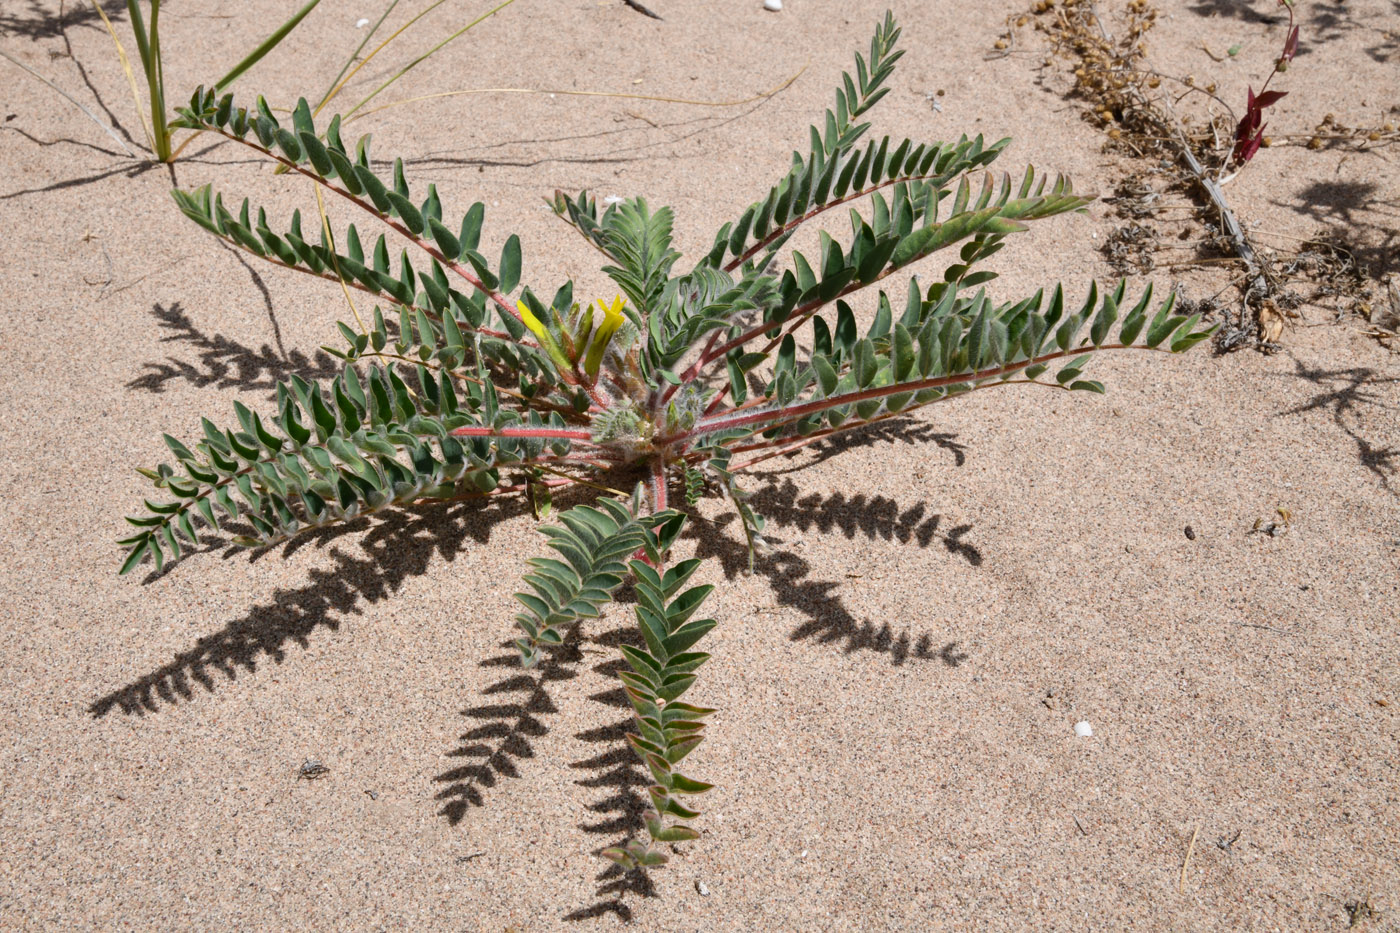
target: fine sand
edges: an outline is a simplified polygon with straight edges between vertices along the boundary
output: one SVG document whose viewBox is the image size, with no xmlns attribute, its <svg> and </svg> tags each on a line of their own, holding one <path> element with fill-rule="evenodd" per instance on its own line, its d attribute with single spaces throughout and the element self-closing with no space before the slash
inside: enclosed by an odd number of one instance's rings
<svg viewBox="0 0 1400 933">
<path fill-rule="evenodd" d="M 623 740 L 614 659 L 631 612 L 615 608 L 536 674 L 522 674 L 507 647 L 517 577 L 544 541 L 520 504 L 422 509 L 258 555 L 217 545 L 165 571 L 116 576 L 124 521 L 150 487 L 132 469 L 164 460 L 161 431 L 190 438 L 203 414 L 228 421 L 235 400 L 266 409 L 278 378 L 334 372 L 324 353 L 346 308 L 337 288 L 234 254 L 180 216 L 170 198 L 171 172 L 132 160 L 64 100 L 0 60 L 0 281 L 5 285 L 0 448 L 0 929 L 331 929 L 560 930 L 634 923 L 636 930 L 1267 930 L 1400 929 L 1400 359 L 1327 303 L 1305 305 L 1275 354 L 1113 355 L 1092 364 L 1108 396 L 1013 388 L 934 407 L 875 437 L 768 464 L 748 482 L 776 545 L 750 578 L 733 509 L 712 500 L 680 550 L 704 555 L 716 628 L 693 700 L 720 709 L 687 771 L 718 786 L 703 798 L 702 835 L 647 880 L 617 877 L 595 853 L 635 832 L 644 780 Z M 487 253 L 516 230 L 525 244 L 525 280 L 547 287 L 573 276 L 581 296 L 613 296 L 595 254 L 541 203 L 556 188 L 645 197 L 677 210 L 676 244 L 691 257 L 783 171 L 886 4 L 789 0 L 774 14 L 755 0 L 648 0 L 660 22 L 613 0 L 520 0 L 386 92 L 384 102 L 461 87 L 596 90 L 719 101 L 750 97 L 803 74 L 773 99 L 719 110 L 633 99 L 489 94 L 416 103 L 366 117 L 378 157 L 402 154 L 418 187 L 436 181 L 451 211 L 485 200 Z M 1130 165 L 1109 154 L 1028 29 L 1011 57 L 985 58 L 1019 1 L 899 3 L 908 52 L 874 118 L 876 132 L 928 141 L 975 133 L 1016 138 L 1001 164 L 1073 172 L 1080 188 L 1108 194 Z M 1397 271 L 1399 150 L 1266 148 L 1226 192 L 1261 245 L 1286 251 L 1327 224 L 1340 225 L 1378 274 Z M 1400 12 L 1390 0 L 1302 3 L 1303 42 L 1269 132 L 1309 132 L 1327 111 L 1351 125 L 1400 119 Z M 77 0 L 2 0 L 0 47 L 141 138 L 126 82 L 99 20 Z M 1235 106 L 1267 73 L 1284 34 L 1274 3 L 1166 2 L 1148 43 L 1159 69 L 1213 81 Z M 295 6 L 288 0 L 178 0 L 162 16 L 167 82 L 175 99 L 219 73 Z M 999 296 L 1112 277 L 1097 247 L 1119 221 L 1102 205 L 1039 225 L 993 259 Z M 383 3 L 329 0 L 239 87 L 281 104 L 320 93 Z M 315 205 L 308 186 L 201 138 L 173 173 L 183 188 L 216 181 L 229 197 L 254 196 L 276 219 Z M 354 100 L 484 5 L 449 2 L 353 81 Z M 1159 255 L 1158 288 L 1182 279 L 1198 298 L 1228 288 L 1232 267 L 1172 271 Z M 1250 533 L 1280 506 L 1291 514 L 1287 535 Z M 329 770 L 313 781 L 297 775 L 308 758 Z"/>
</svg>

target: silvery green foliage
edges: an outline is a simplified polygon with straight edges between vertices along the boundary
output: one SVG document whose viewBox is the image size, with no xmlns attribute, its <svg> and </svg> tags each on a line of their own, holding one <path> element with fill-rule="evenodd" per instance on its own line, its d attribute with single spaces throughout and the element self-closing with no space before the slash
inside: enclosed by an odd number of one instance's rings
<svg viewBox="0 0 1400 933">
<path fill-rule="evenodd" d="M 363 319 L 341 323 L 343 374 L 323 386 L 290 378 L 266 415 L 236 404 L 234 425 L 202 421 L 202 437 L 189 444 L 165 437 L 176 462 L 145 471 L 158 492 L 134 518 L 123 573 L 150 556 L 158 568 L 196 539 L 199 525 L 239 524 L 241 543 L 257 547 L 393 505 L 520 492 L 548 512 L 551 489 L 577 481 L 610 487 L 645 476 L 630 499 L 575 506 L 542 528 L 553 555 L 529 560 L 517 618 L 521 661 L 531 666 L 583 619 L 601 614 L 624 579 L 635 580 L 640 647 L 622 648 L 629 670 L 621 675 L 638 723 L 629 740 L 654 779 L 645 837 L 604 853 L 627 868 L 663 863 L 657 844 L 695 838 L 687 798 L 709 789 L 675 768 L 701 741 L 707 709 L 680 702 L 708 655 L 692 649 L 716 623 L 692 619 L 711 587 L 685 587 L 700 562 L 665 563 L 685 517 L 667 506 L 675 483 L 691 504 L 712 493 L 734 502 L 751 554 L 763 546 L 763 519 L 751 506 L 739 478 L 757 460 L 968 392 L 1019 382 L 1102 393 L 1082 372 L 1096 351 L 1131 347 L 1181 352 L 1209 335 L 1197 318 L 1172 315 L 1172 298 L 1153 308 L 1150 288 L 1132 302 L 1122 282 L 1071 304 L 1059 286 L 1015 301 L 998 301 L 984 288 L 996 275 L 977 266 L 1032 221 L 1085 207 L 1067 178 L 986 173 L 1008 143 L 962 138 L 951 144 L 867 139 L 866 113 L 889 89 L 899 31 L 888 14 L 807 143 L 775 186 L 718 232 L 708 253 L 684 272 L 672 243 L 673 213 L 637 198 L 600 210 L 590 194 L 554 195 L 555 211 L 602 253 L 624 300 L 579 303 L 567 281 L 545 299 L 525 285 L 520 240 L 510 235 L 495 260 L 480 251 L 484 205 L 451 214 L 434 184 L 412 192 L 400 160 L 383 174 L 369 156 L 368 137 L 347 145 L 338 118 L 319 128 L 302 100 L 284 125 L 261 98 L 249 109 L 201 88 L 181 113 L 180 125 L 235 140 L 351 203 L 413 250 L 392 255 L 388 239 L 293 216 L 278 224 L 245 200 L 234 210 L 209 188 L 174 194 L 181 211 L 216 237 L 268 261 L 369 294 L 380 303 Z M 957 250 L 934 280 L 876 292 L 870 324 L 862 329 L 848 299 L 940 251 Z M 844 206 L 851 222 L 846 238 L 819 233 L 815 252 L 782 251 L 806 221 Z"/>
</svg>

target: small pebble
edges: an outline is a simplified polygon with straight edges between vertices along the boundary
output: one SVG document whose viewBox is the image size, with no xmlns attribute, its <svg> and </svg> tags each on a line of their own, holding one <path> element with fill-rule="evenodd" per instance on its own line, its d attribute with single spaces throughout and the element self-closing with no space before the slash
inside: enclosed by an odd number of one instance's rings
<svg viewBox="0 0 1400 933">
<path fill-rule="evenodd" d="M 1080 737 L 1088 737 L 1093 735 L 1092 727 L 1088 721 L 1081 721 L 1075 724 L 1074 729 L 1075 734 Z"/>
<path fill-rule="evenodd" d="M 763 6 L 765 10 L 776 12 L 781 11 L 783 7 L 782 0 L 764 0 Z"/>
<path fill-rule="evenodd" d="M 361 18 L 355 23 L 355 28 L 361 29 L 368 25 L 370 21 L 368 18 Z"/>
<path fill-rule="evenodd" d="M 696 881 L 695 884 L 696 891 L 702 896 L 708 897 L 711 893 L 707 885 L 702 881 Z"/>
<path fill-rule="evenodd" d="M 1196 540 L 1197 535 L 1192 526 L 1186 524 L 1184 531 L 1186 538 L 1192 541 Z"/>
<path fill-rule="evenodd" d="M 604 204 L 610 206 L 622 203 L 625 199 L 623 197 L 615 195 L 604 197 Z"/>
</svg>

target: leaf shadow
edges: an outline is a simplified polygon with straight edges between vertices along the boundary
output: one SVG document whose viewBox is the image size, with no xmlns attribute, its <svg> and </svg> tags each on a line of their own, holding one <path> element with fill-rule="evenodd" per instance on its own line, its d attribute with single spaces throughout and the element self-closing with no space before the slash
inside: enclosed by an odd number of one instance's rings
<svg viewBox="0 0 1400 933">
<path fill-rule="evenodd" d="M 125 160 L 115 168 L 104 169 L 88 175 L 67 179 L 41 186 L 13 191 L 0 195 L 0 201 L 10 200 L 28 195 L 69 189 L 99 182 L 115 176 L 121 175 L 128 179 L 138 177 L 150 171 L 160 169 L 162 164 L 151 161 L 139 161 Z"/>
<path fill-rule="evenodd" d="M 1386 405 L 1375 393 L 1376 386 L 1400 383 L 1400 376 L 1382 377 L 1377 371 L 1368 367 L 1355 367 L 1331 370 L 1318 366 L 1311 366 L 1293 356 L 1295 371 L 1291 375 L 1317 386 L 1321 391 L 1299 405 L 1278 413 L 1276 417 L 1299 415 L 1312 411 L 1323 410 L 1330 412 L 1333 423 L 1353 442 L 1358 462 L 1374 476 L 1389 494 L 1400 496 L 1392 481 L 1400 469 L 1400 447 L 1379 445 L 1362 434 L 1361 414 L 1365 409 L 1373 407 L 1394 411 L 1396 406 Z"/>
<path fill-rule="evenodd" d="M 624 844 L 642 834 L 648 802 L 644 789 L 653 783 L 625 738 L 636 729 L 631 706 L 621 685 L 588 696 L 590 700 L 623 713 L 623 718 L 607 725 L 577 732 L 574 738 L 599 747 L 596 755 L 571 763 L 571 768 L 590 773 L 576 782 L 580 786 L 597 789 L 604 795 L 586 808 L 597 817 L 579 824 L 584 833 L 613 837 L 591 851 L 601 859 L 603 849 Z M 612 914 L 625 921 L 632 920 L 632 911 L 625 901 L 629 896 L 651 898 L 659 895 L 645 869 L 627 870 L 606 861 L 595 878 L 597 902 L 566 915 L 564 920 L 577 921 Z M 634 626 L 623 626 L 591 639 L 591 643 L 605 649 L 612 658 L 591 668 L 592 672 L 615 682 L 618 674 L 628 667 L 616 654 L 622 645 L 644 647 Z"/>
<path fill-rule="evenodd" d="M 1391 0 L 1389 12 L 1369 17 L 1341 0 L 1328 4 L 1316 3 L 1303 6 L 1308 13 L 1307 25 L 1324 41 L 1339 40 L 1354 32 L 1376 33 L 1380 38 L 1365 48 L 1366 54 L 1378 63 L 1387 63 L 1400 53 L 1400 30 L 1393 28 L 1400 19 L 1400 0 Z"/>
<path fill-rule="evenodd" d="M 434 783 L 442 786 L 434 797 L 443 803 L 438 813 L 452 825 L 460 823 L 473 808 L 486 806 L 485 791 L 495 786 L 503 778 L 520 778 L 517 762 L 535 757 L 531 741 L 549 733 L 546 718 L 559 711 L 550 690 L 556 685 L 577 678 L 589 644 L 614 645 L 608 638 L 588 640 L 582 623 L 576 623 L 568 628 L 560 645 L 542 647 L 543 659 L 533 670 L 523 668 L 513 640 L 500 643 L 504 653 L 480 661 L 480 668 L 506 668 L 504 676 L 481 690 L 479 696 L 493 699 L 464 709 L 460 715 L 474 724 L 457 738 L 457 747 L 447 753 L 447 757 L 471 759 L 434 777 Z M 613 602 L 629 600 L 630 587 L 625 584 Z M 584 501 L 583 491 L 572 490 L 567 495 Z M 555 502 L 562 511 L 576 502 Z"/>
<path fill-rule="evenodd" d="M 927 503 L 919 502 L 903 510 L 894 499 L 879 495 L 870 497 L 860 492 L 849 498 L 842 491 L 826 495 L 812 493 L 799 497 L 800 489 L 791 478 L 785 478 L 781 484 L 772 484 L 753 494 L 749 501 L 767 520 L 805 532 L 815 530 L 825 534 L 838 531 L 851 540 L 857 536 L 907 544 L 912 542 L 925 549 L 937 540 L 950 553 L 963 558 L 970 566 L 979 567 L 983 561 L 981 550 L 963 539 L 973 526 L 965 524 L 943 529 L 944 516 L 929 512 Z"/>
<path fill-rule="evenodd" d="M 1295 21 L 1300 27 L 1301 42 L 1298 54 L 1299 59 L 1319 50 L 1326 44 L 1347 38 L 1355 33 L 1379 35 L 1372 45 L 1364 47 L 1367 55 L 1377 62 L 1386 63 L 1400 51 L 1400 34 L 1390 28 L 1400 14 L 1400 0 L 1390 0 L 1390 11 L 1386 13 L 1363 12 L 1342 0 L 1296 5 Z M 1232 18 L 1241 22 L 1282 28 L 1290 21 L 1286 12 L 1279 8 L 1283 5 L 1270 0 L 1193 0 L 1187 5 L 1190 11 L 1202 17 Z M 1282 43 L 1279 34 L 1266 37 L 1265 41 Z"/>
<path fill-rule="evenodd" d="M 106 31 L 97 12 L 90 4 L 74 4 L 73 8 L 54 10 L 42 0 L 27 0 L 22 9 L 17 2 L 8 11 L 0 9 L 0 35 L 25 37 L 33 41 L 62 37 L 68 26 L 84 26 Z M 101 7 L 115 26 L 127 12 L 125 3 L 121 0 L 99 0 Z"/>
<path fill-rule="evenodd" d="M 452 826 L 461 822 L 472 808 L 485 806 L 484 790 L 494 787 L 503 778 L 520 777 L 516 762 L 536 756 L 531 741 L 548 733 L 549 729 L 544 718 L 559 711 L 549 691 L 552 685 L 578 677 L 578 663 L 584 659 L 579 647 L 580 631 L 575 625 L 561 644 L 546 653 L 542 662 L 533 670 L 523 670 L 514 644 L 508 640 L 500 646 L 507 651 L 479 662 L 482 668 L 508 668 L 506 676 L 483 689 L 481 696 L 494 699 L 463 710 L 461 715 L 473 725 L 458 738 L 458 745 L 447 757 L 469 759 L 466 763 L 448 769 L 434 778 L 434 783 L 443 785 L 434 797 L 443 803 L 439 812 Z"/>
<path fill-rule="evenodd" d="M 753 492 L 749 501 L 770 525 L 894 541 L 926 547 L 936 541 L 974 567 L 982 565 L 981 551 L 964 539 L 971 525 L 943 529 L 943 516 L 929 513 L 924 502 L 904 509 L 887 497 L 802 495 L 791 478 Z M 792 641 L 844 642 L 845 651 L 869 650 L 888 655 L 895 666 L 914 660 L 937 660 L 953 668 L 969 659 L 953 641 L 936 646 L 930 633 L 893 632 L 890 626 L 858 621 L 834 592 L 838 583 L 809 580 L 810 564 L 787 549 L 764 556 L 755 569 L 767 577 L 780 605 L 799 608 L 809 619 L 790 634 Z M 625 715 L 618 721 L 576 733 L 575 738 L 599 747 L 598 753 L 570 765 L 591 774 L 577 783 L 601 790 L 602 797 L 587 807 L 594 817 L 579 825 L 586 833 L 612 836 L 604 847 L 624 844 L 642 831 L 647 804 L 645 788 L 652 782 L 625 739 L 634 728 L 631 708 L 620 685 L 588 697 Z M 627 898 L 658 896 L 646 872 L 607 865 L 596 875 L 598 900 L 565 916 L 566 921 L 582 921 L 611 914 L 626 922 L 633 918 Z M 965 448 L 952 435 L 935 433 L 926 425 L 911 421 L 891 421 L 834 438 L 814 452 L 821 459 L 876 440 L 905 441 L 931 440 L 952 453 L 958 466 L 966 462 Z M 730 579 L 747 567 L 747 550 L 738 536 L 725 533 L 738 517 L 731 513 L 712 521 L 697 517 L 688 525 L 687 536 L 697 541 L 697 558 L 718 558 Z M 625 644 L 642 647 L 635 628 L 626 625 L 589 641 L 614 650 Z M 614 679 L 627 665 L 616 656 L 591 668 L 593 673 Z"/>
<path fill-rule="evenodd" d="M 788 635 L 790 640 L 839 645 L 845 655 L 864 650 L 887 656 L 890 663 L 899 667 L 911 661 L 939 660 L 947 667 L 957 667 L 969 659 L 955 641 L 937 643 L 932 632 L 919 632 L 868 619 L 857 619 L 838 594 L 843 582 L 811 579 L 812 564 L 791 551 L 775 549 L 755 560 L 755 572 L 766 577 L 779 606 L 796 609 L 808 618 Z M 694 533 L 699 542 L 697 556 L 719 558 L 729 579 L 747 570 L 748 553 L 744 542 L 720 531 L 738 518 L 732 512 L 713 522 L 696 522 Z M 942 542 L 954 553 L 980 565 L 980 549 L 945 535 Z M 936 528 L 941 516 L 930 516 L 928 524 Z M 962 525 L 956 530 L 960 538 L 971 527 Z M 860 510 L 865 504 L 854 499 L 851 504 Z M 852 523 L 858 526 L 868 523 L 861 517 Z M 878 509 L 883 503 L 877 499 L 874 503 Z M 935 530 L 928 540 L 939 537 Z"/>
<path fill-rule="evenodd" d="M 761 471 L 754 471 L 756 475 L 769 476 L 800 472 L 849 450 L 868 447 L 877 442 L 914 444 L 931 443 L 952 454 L 955 466 L 962 467 L 966 461 L 966 446 L 958 442 L 954 434 L 937 431 L 932 425 L 910 418 L 902 417 L 872 424 L 831 436 L 809 447 L 783 455 L 790 464 L 790 468 L 780 469 L 771 463 Z"/>
<path fill-rule="evenodd" d="M 332 546 L 328 552 L 333 562 L 329 568 L 312 568 L 305 586 L 276 590 L 272 597 L 148 673 L 91 702 L 89 713 L 97 719 L 117 709 L 128 715 L 144 715 L 192 701 L 202 693 L 214 693 L 220 685 L 257 672 L 264 660 L 281 664 L 292 644 L 306 649 L 318 631 L 338 632 L 342 621 L 395 594 L 409 578 L 421 575 L 437 557 L 450 562 L 472 544 L 487 544 L 494 524 L 523 514 L 529 507 L 513 498 L 393 511 L 380 520 L 363 519 L 321 532 L 308 532 L 279 549 L 269 549 L 253 556 L 254 561 L 274 550 L 289 554 L 302 547 L 321 546 L 342 535 L 369 529 L 359 544 L 363 557 Z M 195 553 L 222 551 L 226 559 L 245 552 L 212 536 L 214 543 Z"/>
<path fill-rule="evenodd" d="M 257 349 L 219 334 L 210 334 L 199 327 L 178 301 L 169 305 L 153 304 L 152 314 L 163 334 L 161 342 L 181 345 L 196 351 L 197 363 L 169 356 L 164 360 L 143 363 L 143 374 L 125 384 L 127 388 L 162 394 L 171 381 L 183 381 L 197 387 L 238 388 L 247 390 L 273 392 L 279 383 L 294 375 L 313 381 L 331 379 L 340 373 L 342 364 L 323 351 L 317 350 L 311 357 L 299 350 L 279 350 L 266 343 Z"/>
<path fill-rule="evenodd" d="M 1383 199 L 1378 182 L 1362 180 L 1314 180 L 1298 192 L 1291 201 L 1273 201 L 1277 206 L 1294 211 L 1336 232 L 1345 241 L 1363 276 L 1381 278 L 1392 272 L 1400 271 L 1400 213 Z"/>
<path fill-rule="evenodd" d="M 1264 4 L 1270 12 L 1260 12 L 1247 0 L 1193 0 L 1188 7 L 1190 11 L 1204 17 L 1225 17 L 1238 19 L 1243 22 L 1279 25 L 1287 23 L 1287 17 L 1274 12 L 1272 0 Z"/>
<path fill-rule="evenodd" d="M 983 565 L 982 550 L 967 539 L 973 527 L 967 523 L 949 526 L 942 514 L 932 513 L 923 501 L 906 507 L 885 496 L 802 493 L 796 483 L 785 475 L 855 447 L 865 447 L 876 441 L 912 443 L 932 442 L 951 453 L 957 467 L 966 463 L 966 448 L 951 434 L 936 432 L 931 426 L 913 419 L 896 419 L 835 436 L 803 453 L 791 455 L 802 459 L 791 467 L 752 474 L 770 481 L 750 494 L 749 503 L 770 525 L 822 533 L 840 532 L 851 540 L 858 536 L 927 548 L 936 543 L 974 568 Z M 912 660 L 936 660 L 955 668 L 968 659 L 955 640 L 937 644 L 932 633 L 897 629 L 889 623 L 855 618 L 839 596 L 840 581 L 811 580 L 812 565 L 790 548 L 775 547 L 755 560 L 755 571 L 767 577 L 779 606 L 800 610 L 808 619 L 790 634 L 791 640 L 841 645 L 845 653 L 868 651 L 886 655 L 896 667 Z M 741 536 L 722 533 L 725 527 L 738 521 L 738 514 L 730 512 L 712 521 L 697 519 L 689 528 L 700 544 L 696 556 L 719 558 L 728 579 L 747 571 L 749 556 Z"/>
</svg>

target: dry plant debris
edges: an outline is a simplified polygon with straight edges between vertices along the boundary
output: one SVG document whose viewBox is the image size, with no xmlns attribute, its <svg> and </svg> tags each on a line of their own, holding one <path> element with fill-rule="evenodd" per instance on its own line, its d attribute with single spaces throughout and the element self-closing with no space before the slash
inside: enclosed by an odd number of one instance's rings
<svg viewBox="0 0 1400 933">
<path fill-rule="evenodd" d="M 1276 350 L 1285 325 L 1303 304 L 1328 299 L 1336 313 L 1358 313 L 1374 326 L 1373 335 L 1388 342 L 1395 332 L 1373 321 L 1367 274 L 1338 232 L 1328 228 L 1289 253 L 1258 247 L 1227 205 L 1222 190 L 1241 123 L 1230 105 L 1216 94 L 1216 83 L 1188 74 L 1173 76 L 1150 66 L 1146 38 L 1159 14 L 1146 0 L 1127 2 L 1111 31 L 1094 3 L 1083 0 L 1036 0 L 1028 12 L 1012 16 L 989 58 L 1007 55 L 1018 48 L 1017 32 L 1027 25 L 1043 36 L 1048 49 L 1041 62 L 1045 68 L 1067 59 L 1073 81 L 1068 95 L 1086 103 L 1084 118 L 1107 133 L 1105 150 L 1151 162 L 1151 168 L 1130 174 L 1108 201 L 1127 222 L 1110 233 L 1101 250 L 1119 275 L 1221 263 L 1242 267 L 1230 284 L 1239 287 L 1240 301 L 1232 306 L 1212 299 L 1205 301 L 1222 324 L 1215 343 L 1219 353 L 1250 346 L 1265 351 Z M 1313 149 L 1344 146 L 1360 151 L 1397 142 L 1394 107 L 1375 125 L 1347 125 L 1329 113 L 1311 133 L 1262 135 L 1261 124 L 1257 146 L 1305 145 Z M 1311 295 L 1299 295 L 1291 287 L 1303 281 L 1314 285 Z M 1294 29 L 1284 59 L 1297 44 Z M 1150 183 L 1149 174 L 1166 182 Z"/>
<path fill-rule="evenodd" d="M 329 768 L 317 759 L 311 758 L 306 758 L 298 769 L 297 776 L 297 780 L 316 780 L 324 776 L 330 772 Z"/>
</svg>

